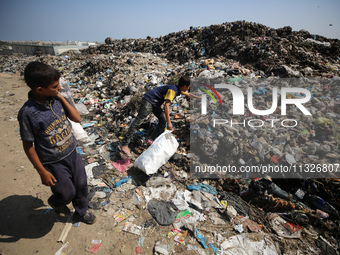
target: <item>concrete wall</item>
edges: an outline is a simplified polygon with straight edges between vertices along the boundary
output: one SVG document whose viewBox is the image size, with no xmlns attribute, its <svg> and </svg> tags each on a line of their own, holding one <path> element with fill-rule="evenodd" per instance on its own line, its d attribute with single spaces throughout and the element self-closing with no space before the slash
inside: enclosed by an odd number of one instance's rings
<svg viewBox="0 0 340 255">
<path fill-rule="evenodd" d="M 28 55 L 36 55 L 38 51 L 39 52 L 42 54 L 47 54 L 54 55 L 54 51 L 53 46 L 34 45 L 15 44 L 12 44 L 13 53 L 22 53 Z"/>
<path fill-rule="evenodd" d="M 13 53 L 20 53 L 28 55 L 34 55 L 41 54 L 58 55 L 63 53 L 64 52 L 71 50 L 79 51 L 79 49 L 83 49 L 89 47 L 87 46 L 66 45 L 60 45 L 56 46 L 50 45 L 34 45 L 16 44 L 12 44 Z"/>
<path fill-rule="evenodd" d="M 13 53 L 13 50 L 11 49 L 3 49 L 1 50 L 0 51 L 0 55 L 9 55 Z"/>
</svg>

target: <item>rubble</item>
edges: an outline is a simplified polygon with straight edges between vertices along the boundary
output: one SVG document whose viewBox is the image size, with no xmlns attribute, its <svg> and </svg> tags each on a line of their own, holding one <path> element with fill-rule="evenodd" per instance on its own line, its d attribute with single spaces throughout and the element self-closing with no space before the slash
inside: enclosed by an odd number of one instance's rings
<svg viewBox="0 0 340 255">
<path fill-rule="evenodd" d="M 78 151 L 84 160 L 89 181 L 90 207 L 117 225 L 128 235 L 139 236 L 137 253 L 142 252 L 144 243 L 156 230 L 159 238 L 154 244 L 154 254 L 168 254 L 194 251 L 201 254 L 339 254 L 340 248 L 339 224 L 340 196 L 340 178 L 297 178 L 291 179 L 269 178 L 236 178 L 230 175 L 215 179 L 190 175 L 190 165 L 197 160 L 190 137 L 198 142 L 197 148 L 210 160 L 216 160 L 214 153 L 221 150 L 236 165 L 252 165 L 265 162 L 273 165 L 312 162 L 339 164 L 340 131 L 339 126 L 339 67 L 340 45 L 338 40 L 325 38 L 305 31 L 294 31 L 289 27 L 274 29 L 259 24 L 242 21 L 204 27 L 195 27 L 157 38 L 119 40 L 107 37 L 104 45 L 90 48 L 79 53 L 70 52 L 60 56 L 28 56 L 18 55 L 0 56 L 0 72 L 21 74 L 28 63 L 34 60 L 46 61 L 61 72 L 71 92 L 71 97 L 82 116 L 82 125 L 78 129 Z M 299 82 L 311 84 L 312 100 L 306 106 L 313 113 L 313 118 L 300 118 L 302 125 L 287 132 L 279 128 L 243 129 L 227 126 L 220 127 L 216 135 L 212 135 L 208 117 L 199 121 L 192 112 L 189 102 L 183 97 L 177 97 L 171 105 L 171 115 L 176 137 L 176 152 L 149 175 L 134 166 L 137 158 L 150 147 L 146 141 L 156 124 L 153 115 L 147 118 L 132 142 L 133 157 L 129 160 L 123 157 L 117 147 L 137 113 L 142 94 L 155 86 L 176 82 L 182 74 L 189 74 L 192 78 L 209 79 L 225 79 L 241 88 L 249 87 L 256 79 L 269 78 L 253 90 L 257 106 L 267 109 L 273 92 L 271 81 L 279 77 L 299 78 Z M 209 114 L 226 118 L 231 110 L 215 107 L 219 102 L 210 102 Z M 99 240 L 93 240 L 89 251 L 106 245 Z M 221 93 L 222 99 L 228 98 L 231 94 Z M 257 119 L 250 114 L 248 120 Z M 169 224 L 174 228 L 169 233 Z"/>
<path fill-rule="evenodd" d="M 224 62 L 228 59 L 232 59 L 253 70 L 259 70 L 264 72 L 268 76 L 272 74 L 291 77 L 306 75 L 339 75 L 338 57 L 339 55 L 339 40 L 326 38 L 318 35 L 313 35 L 304 30 L 294 31 L 288 26 L 283 28 L 275 29 L 256 23 L 244 21 L 237 21 L 203 27 L 191 27 L 190 29 L 181 31 L 156 38 L 149 37 L 145 39 L 126 39 L 120 40 L 109 37 L 105 40 L 106 44 L 96 47 L 92 47 L 83 51 L 90 54 L 99 52 L 104 54 L 122 52 L 147 52 L 159 55 L 169 60 L 183 64 L 189 62 L 195 62 L 202 57 L 206 59 L 215 58 L 219 60 L 215 66 L 220 67 L 224 66 L 219 64 Z"/>
</svg>

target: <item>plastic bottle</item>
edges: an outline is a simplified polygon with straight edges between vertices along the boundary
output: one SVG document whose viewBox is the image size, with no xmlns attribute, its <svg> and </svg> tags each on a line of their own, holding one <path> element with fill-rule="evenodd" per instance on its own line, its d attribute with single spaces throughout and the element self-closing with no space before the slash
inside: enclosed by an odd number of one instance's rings
<svg viewBox="0 0 340 255">
<path fill-rule="evenodd" d="M 330 204 L 326 201 L 320 197 L 315 195 L 306 194 L 305 197 L 307 201 L 310 205 L 327 213 L 338 218 L 340 218 L 338 211 Z"/>
</svg>

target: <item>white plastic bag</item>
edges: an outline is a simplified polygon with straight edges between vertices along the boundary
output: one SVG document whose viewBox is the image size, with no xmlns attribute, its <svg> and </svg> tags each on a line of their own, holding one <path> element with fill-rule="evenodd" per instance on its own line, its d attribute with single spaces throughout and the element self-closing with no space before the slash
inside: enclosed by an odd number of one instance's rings
<svg viewBox="0 0 340 255">
<path fill-rule="evenodd" d="M 76 139 L 80 145 L 83 144 L 89 143 L 92 140 L 90 140 L 88 135 L 86 131 L 85 131 L 80 123 L 74 122 L 73 121 L 69 119 L 70 122 L 72 126 L 72 131 Z"/>
<path fill-rule="evenodd" d="M 76 105 L 75 103 L 75 108 L 76 108 L 80 115 L 85 115 L 89 114 L 89 111 L 88 111 L 86 106 L 82 103 L 77 103 Z"/>
<path fill-rule="evenodd" d="M 59 81 L 60 87 L 61 87 L 60 92 L 63 97 L 70 103 L 70 105 L 77 109 L 80 115 L 85 115 L 89 113 L 86 106 L 82 103 L 77 103 L 76 105 L 73 99 L 73 95 L 70 89 L 70 87 L 66 81 L 62 76 Z"/>
<path fill-rule="evenodd" d="M 66 81 L 62 76 L 59 81 L 60 87 L 61 87 L 60 92 L 61 95 L 67 100 L 69 104 L 75 108 L 75 104 L 73 98 L 72 91 L 71 93 L 70 88 Z"/>
<path fill-rule="evenodd" d="M 148 175 L 156 173 L 159 168 L 165 163 L 169 160 L 176 151 L 179 145 L 175 137 L 172 133 L 172 131 L 166 130 L 153 142 L 151 146 L 138 157 L 134 163 L 134 167 L 136 167 L 140 169 Z"/>
</svg>

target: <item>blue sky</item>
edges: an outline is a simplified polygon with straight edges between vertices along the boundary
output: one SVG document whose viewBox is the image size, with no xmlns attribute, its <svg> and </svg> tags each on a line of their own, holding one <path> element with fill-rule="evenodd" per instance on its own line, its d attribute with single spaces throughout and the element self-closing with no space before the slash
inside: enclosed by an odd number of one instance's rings
<svg viewBox="0 0 340 255">
<path fill-rule="evenodd" d="M 267 0 L 228 0 L 204 0 L 182 0 L 162 1 L 146 0 L 142 1 L 122 0 L 118 1 L 114 0 L 60 0 L 56 1 L 46 0 L 1 0 L 0 7 L 0 40 L 5 40 L 78 41 L 96 41 L 103 42 L 107 36 L 115 39 L 130 38 L 144 38 L 148 36 L 157 37 L 187 29 L 191 26 L 206 26 L 241 20 L 256 22 L 274 28 L 290 26 L 296 31 L 304 29 L 312 34 L 316 34 L 331 38 L 340 38 L 340 0 L 287 0 L 283 1 Z"/>
</svg>

